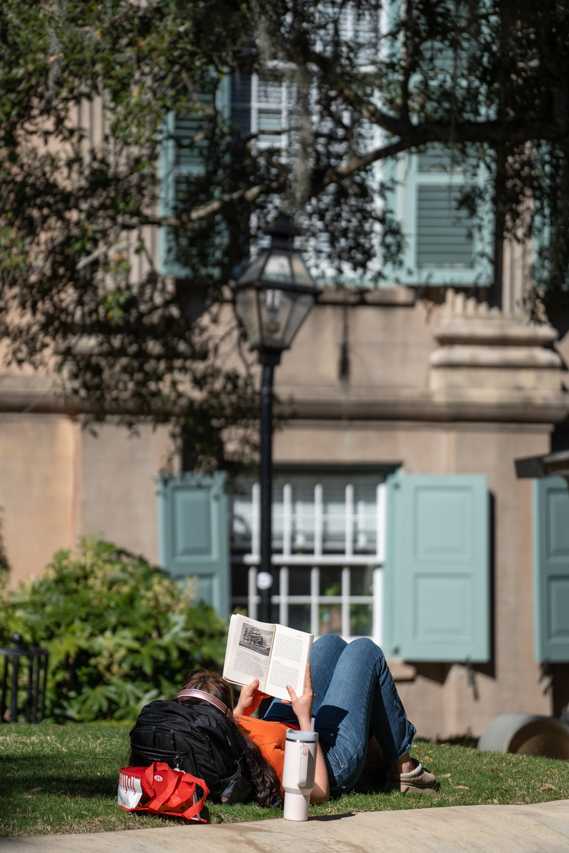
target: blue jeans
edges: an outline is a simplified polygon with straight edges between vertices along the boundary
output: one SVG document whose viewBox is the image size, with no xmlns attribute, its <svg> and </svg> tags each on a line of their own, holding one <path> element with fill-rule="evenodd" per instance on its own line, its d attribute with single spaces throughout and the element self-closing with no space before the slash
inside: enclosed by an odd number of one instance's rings
<svg viewBox="0 0 569 853">
<path fill-rule="evenodd" d="M 385 759 L 393 762 L 409 751 L 416 731 L 415 727 L 408 721 L 394 682 L 381 649 L 369 639 L 363 638 L 347 643 L 338 635 L 330 634 L 318 638 L 314 644 L 311 659 L 311 672 L 315 699 L 313 711 L 316 730 L 319 734 L 329 773 L 331 794 L 336 795 L 350 790 L 361 774 L 365 761 L 369 738 L 375 736 Z M 263 719 L 298 725 L 291 706 L 274 699 Z"/>
</svg>

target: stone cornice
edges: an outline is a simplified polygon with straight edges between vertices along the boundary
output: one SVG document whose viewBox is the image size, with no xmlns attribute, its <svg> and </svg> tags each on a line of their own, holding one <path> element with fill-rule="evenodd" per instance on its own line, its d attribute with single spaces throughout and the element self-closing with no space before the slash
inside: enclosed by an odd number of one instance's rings
<svg viewBox="0 0 569 853">
<path fill-rule="evenodd" d="M 532 346 L 469 345 L 465 345 L 461 343 L 442 347 L 430 354 L 429 363 L 431 367 L 447 366 L 458 367 L 491 367 L 510 368 L 523 367 L 560 370 L 562 364 L 560 356 L 555 351 Z"/>
<path fill-rule="evenodd" d="M 461 394 L 435 399 L 430 393 L 420 397 L 381 396 L 371 400 L 355 400 L 297 399 L 288 403 L 277 404 L 276 411 L 282 417 L 290 419 L 365 421 L 372 420 L 389 420 L 451 422 L 456 421 L 489 422 L 556 423 L 563 421 L 569 414 L 569 395 L 535 393 L 514 395 L 503 392 L 492 396 Z"/>
<path fill-rule="evenodd" d="M 471 389 L 457 390 L 445 395 L 409 390 L 408 395 L 381 389 L 381 393 L 372 397 L 359 395 L 349 399 L 333 398 L 324 396 L 298 397 L 278 402 L 275 408 L 278 416 L 288 419 L 347 421 L 377 421 L 385 420 L 449 422 L 458 421 L 488 422 L 557 423 L 569 417 L 569 395 L 564 393 L 538 392 L 519 393 L 502 391 L 498 389 Z M 77 416 L 92 412 L 89 406 L 81 401 L 58 396 L 54 394 L 7 391 L 0 388 L 0 413 L 55 414 Z M 118 415 L 126 412 L 114 412 Z"/>
<path fill-rule="evenodd" d="M 547 323 L 539 324 L 529 323 L 526 318 L 504 317 L 498 314 L 493 314 L 491 309 L 487 314 L 480 313 L 471 317 L 467 316 L 443 318 L 434 329 L 434 336 L 441 345 L 463 344 L 490 345 L 506 347 L 515 346 L 524 346 L 541 347 L 551 344 L 557 337 L 557 331 Z"/>
</svg>

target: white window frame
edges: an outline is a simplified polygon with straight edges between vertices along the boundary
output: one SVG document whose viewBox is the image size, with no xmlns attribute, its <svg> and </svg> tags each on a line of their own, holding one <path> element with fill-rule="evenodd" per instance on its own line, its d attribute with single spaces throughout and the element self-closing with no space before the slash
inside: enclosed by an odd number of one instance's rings
<svg viewBox="0 0 569 853">
<path fill-rule="evenodd" d="M 272 563 L 277 581 L 277 588 L 270 601 L 279 607 L 279 622 L 285 626 L 289 623 L 289 605 L 310 605 L 310 632 L 319 637 L 321 605 L 341 605 L 341 636 L 349 642 L 357 637 L 350 632 L 351 605 L 367 605 L 371 607 L 372 630 L 370 636 L 380 647 L 383 641 L 383 616 L 387 486 L 382 482 L 377 485 L 375 491 L 375 548 L 373 553 L 355 553 L 354 540 L 358 524 L 358 509 L 354 504 L 354 485 L 348 482 L 345 487 L 343 553 L 329 553 L 323 549 L 323 536 L 325 521 L 323 509 L 323 486 L 315 478 L 313 510 L 308 516 L 313 525 L 313 549 L 295 553 L 292 535 L 295 510 L 292 498 L 292 484 L 286 481 L 283 487 L 282 548 L 272 553 Z M 233 599 L 234 604 L 246 604 L 250 618 L 257 618 L 260 599 L 256 583 L 258 567 L 260 563 L 260 485 L 254 482 L 251 489 L 251 551 L 242 557 L 242 564 L 248 567 L 248 593 L 246 601 Z M 341 595 L 323 595 L 320 586 L 320 570 L 326 567 L 341 567 Z M 352 595 L 351 590 L 351 568 L 362 567 L 372 568 L 372 587 L 369 595 Z M 303 569 L 310 575 L 310 593 L 302 595 L 291 594 L 289 588 L 289 572 L 290 568 Z"/>
</svg>

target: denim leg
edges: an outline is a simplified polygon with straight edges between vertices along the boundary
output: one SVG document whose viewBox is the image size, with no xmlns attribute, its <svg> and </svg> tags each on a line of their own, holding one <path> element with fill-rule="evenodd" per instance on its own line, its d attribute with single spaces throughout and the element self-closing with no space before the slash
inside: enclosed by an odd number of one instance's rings
<svg viewBox="0 0 569 853">
<path fill-rule="evenodd" d="M 340 636 L 333 634 L 328 634 L 317 639 L 314 643 L 311 658 L 311 674 L 313 689 L 315 696 L 313 714 L 315 717 L 323 701 L 341 655 L 348 644 Z M 298 721 L 290 705 L 283 704 L 280 699 L 274 699 L 262 719 L 281 722 L 291 725 L 298 725 Z"/>
<path fill-rule="evenodd" d="M 413 725 L 408 721 L 382 650 L 370 640 L 361 638 L 348 644 L 337 635 L 331 634 L 320 638 L 314 643 L 311 661 L 313 687 L 316 695 L 314 706 L 315 727 L 319 734 L 329 772 L 332 795 L 350 789 L 357 780 L 364 765 L 369 736 L 375 736 L 387 761 L 394 761 L 409 751 L 416 731 Z M 298 725 L 291 706 L 274 699 L 263 719 Z"/>
<path fill-rule="evenodd" d="M 311 658 L 311 676 L 315 700 L 313 708 L 313 715 L 316 716 L 324 700 L 339 661 L 348 643 L 336 634 L 330 634 L 319 637 L 314 643 Z"/>
<path fill-rule="evenodd" d="M 316 729 L 319 733 L 322 745 L 327 754 L 328 764 L 335 781 L 332 792 L 337 793 L 351 788 L 359 776 L 364 764 L 370 732 L 376 737 L 385 758 L 390 761 L 395 761 L 410 749 L 416 730 L 407 719 L 390 672 L 381 649 L 369 639 L 358 639 L 345 646 L 338 660 L 324 697 L 321 701 L 316 716 Z"/>
</svg>

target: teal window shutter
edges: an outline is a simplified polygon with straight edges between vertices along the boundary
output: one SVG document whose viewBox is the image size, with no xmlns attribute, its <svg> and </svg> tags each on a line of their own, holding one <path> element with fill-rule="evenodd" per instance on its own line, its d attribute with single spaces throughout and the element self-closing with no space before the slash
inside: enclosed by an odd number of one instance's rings
<svg viewBox="0 0 569 853">
<path fill-rule="evenodd" d="M 400 154 L 395 163 L 387 163 L 384 169 L 384 179 L 391 189 L 387 195 L 386 204 L 399 220 L 405 239 L 401 269 L 388 271 L 399 283 L 411 286 L 489 286 L 492 280 L 491 251 L 491 217 L 489 211 L 485 212 L 481 222 L 476 221 L 457 205 L 465 188 L 483 181 L 483 171 L 472 158 L 463 158 L 439 146 L 433 146 L 420 154 Z"/>
<path fill-rule="evenodd" d="M 159 161 L 160 195 L 159 204 L 160 216 L 165 217 L 175 214 L 176 203 L 184 189 L 184 183 L 202 171 L 203 163 L 200 151 L 206 143 L 200 139 L 199 133 L 201 124 L 199 116 L 179 114 L 170 111 L 165 118 L 163 140 L 161 146 Z M 189 276 L 190 272 L 176 260 L 176 250 L 171 230 L 167 227 L 161 227 L 159 234 L 159 262 L 161 274 L 183 279 Z M 221 81 L 216 91 L 216 107 L 225 120 L 230 119 L 231 78 L 227 75 Z"/>
<path fill-rule="evenodd" d="M 387 556 L 385 574 L 386 655 L 412 661 L 460 661 L 485 662 L 489 660 L 489 508 L 487 482 L 485 475 L 417 475 L 397 473 L 388 478 Z"/>
<path fill-rule="evenodd" d="M 533 484 L 534 566 L 534 618 L 535 656 L 538 661 L 569 662 L 569 493 L 567 483 L 561 476 L 535 480 Z"/>
<path fill-rule="evenodd" d="M 159 553 L 161 566 L 176 578 L 187 577 L 196 579 L 198 597 L 214 607 L 221 616 L 226 618 L 229 612 L 230 582 L 228 539 L 228 507 L 225 485 L 225 472 L 217 472 L 212 475 L 185 473 L 175 476 L 159 476 L 158 483 Z"/>
<path fill-rule="evenodd" d="M 252 78 L 250 74 L 231 75 L 230 92 L 230 100 L 229 107 L 231 122 L 239 133 L 243 134 L 247 134 L 251 132 L 251 111 L 252 89 Z"/>
</svg>

